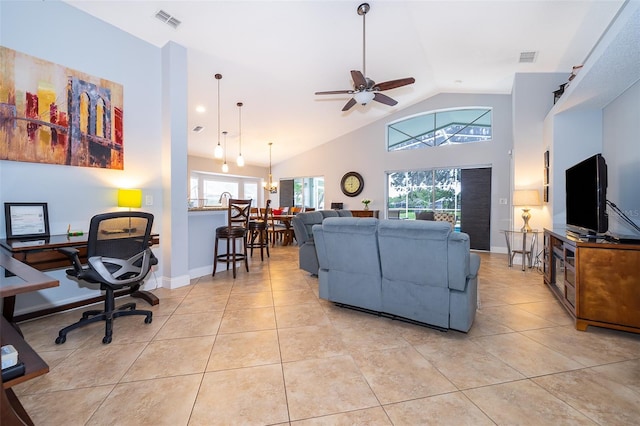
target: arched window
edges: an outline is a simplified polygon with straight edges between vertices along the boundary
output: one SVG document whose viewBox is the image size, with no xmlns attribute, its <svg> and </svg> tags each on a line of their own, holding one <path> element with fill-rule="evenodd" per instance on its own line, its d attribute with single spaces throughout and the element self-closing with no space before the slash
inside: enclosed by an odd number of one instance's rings
<svg viewBox="0 0 640 426">
<path fill-rule="evenodd" d="M 387 147 L 388 151 L 404 150 L 474 142 L 487 141 L 492 140 L 492 109 L 488 107 L 470 107 L 445 110 L 432 111 L 401 119 L 387 125 Z"/>
<path fill-rule="evenodd" d="M 105 137 L 105 110 L 105 104 L 103 99 L 99 98 L 96 104 L 96 128 L 95 135 L 101 137 Z"/>
<path fill-rule="evenodd" d="M 80 120 L 80 129 L 81 133 L 87 134 L 91 134 L 90 123 L 90 112 L 89 110 L 90 106 L 90 102 L 88 94 L 84 92 L 80 94 L 80 106 L 79 110 Z"/>
</svg>

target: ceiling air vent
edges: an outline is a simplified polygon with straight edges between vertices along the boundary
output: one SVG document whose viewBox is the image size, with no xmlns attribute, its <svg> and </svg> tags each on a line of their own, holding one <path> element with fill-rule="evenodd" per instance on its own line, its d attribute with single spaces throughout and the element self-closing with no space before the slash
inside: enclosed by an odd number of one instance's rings
<svg viewBox="0 0 640 426">
<path fill-rule="evenodd" d="M 205 128 L 202 126 L 198 126 L 200 125 L 196 126 L 192 129 L 192 131 L 197 133 L 202 131 Z"/>
<path fill-rule="evenodd" d="M 530 51 L 526 52 L 521 52 L 520 54 L 519 63 L 534 63 L 537 55 L 537 52 L 533 51 Z"/>
<path fill-rule="evenodd" d="M 159 10 L 156 14 L 155 17 L 175 29 L 181 24 L 181 21 L 170 15 L 170 14 L 163 10 Z"/>
</svg>

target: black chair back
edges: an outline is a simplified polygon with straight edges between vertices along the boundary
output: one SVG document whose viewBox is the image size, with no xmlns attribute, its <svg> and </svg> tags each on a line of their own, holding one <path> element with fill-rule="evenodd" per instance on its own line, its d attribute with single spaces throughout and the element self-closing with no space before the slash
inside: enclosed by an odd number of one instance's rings
<svg viewBox="0 0 640 426">
<path fill-rule="evenodd" d="M 252 200 L 250 199 L 230 199 L 228 207 L 228 227 L 242 227 L 248 230 L 248 225 L 250 217 L 250 211 Z"/>
<path fill-rule="evenodd" d="M 87 257 L 100 256 L 123 259 L 127 259 L 145 250 L 149 245 L 154 216 L 150 213 L 144 212 L 113 212 L 95 215 L 91 220 L 87 245 Z"/>
<path fill-rule="evenodd" d="M 269 217 L 271 200 L 269 199 L 268 199 L 264 210 L 263 219 L 264 223 L 267 224 Z"/>
</svg>

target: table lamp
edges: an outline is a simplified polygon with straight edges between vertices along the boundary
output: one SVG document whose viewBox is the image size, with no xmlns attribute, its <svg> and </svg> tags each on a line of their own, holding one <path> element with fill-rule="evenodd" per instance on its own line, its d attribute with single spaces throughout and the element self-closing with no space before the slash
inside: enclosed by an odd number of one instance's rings
<svg viewBox="0 0 640 426">
<path fill-rule="evenodd" d="M 142 205 L 142 189 L 118 189 L 118 207 L 128 207 L 130 212 L 132 208 L 140 208 Z M 131 218 L 129 218 L 129 227 L 122 231 L 129 233 L 135 232 L 135 228 L 131 228 Z"/>
<path fill-rule="evenodd" d="M 536 206 L 540 205 L 540 200 L 538 190 L 517 190 L 514 192 L 513 203 L 514 206 L 525 206 L 522 208 L 523 212 L 522 216 L 524 223 L 521 232 L 531 232 L 532 230 L 528 223 L 531 216 L 529 212 L 531 206 Z"/>
</svg>

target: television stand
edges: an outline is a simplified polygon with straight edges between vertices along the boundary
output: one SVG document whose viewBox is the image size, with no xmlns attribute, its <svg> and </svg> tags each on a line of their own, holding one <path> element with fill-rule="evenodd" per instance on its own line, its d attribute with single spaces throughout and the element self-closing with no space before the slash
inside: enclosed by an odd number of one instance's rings
<svg viewBox="0 0 640 426">
<path fill-rule="evenodd" d="M 640 260 L 640 244 L 631 244 L 611 243 L 601 238 L 596 241 L 576 240 L 567 236 L 566 230 L 552 230 L 544 229 L 544 282 L 574 319 L 576 329 L 584 331 L 591 325 L 636 333 L 640 333 L 640 278 L 639 270 Z"/>
</svg>

